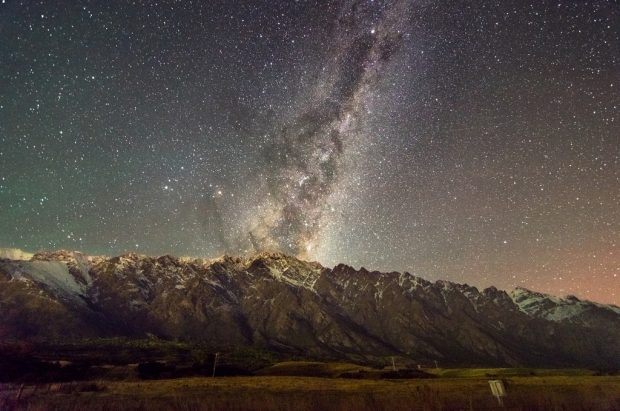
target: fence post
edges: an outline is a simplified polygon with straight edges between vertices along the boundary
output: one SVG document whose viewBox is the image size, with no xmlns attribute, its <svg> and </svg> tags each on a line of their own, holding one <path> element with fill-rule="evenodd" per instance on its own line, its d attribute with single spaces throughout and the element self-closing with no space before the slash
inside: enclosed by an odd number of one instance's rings
<svg viewBox="0 0 620 411">
<path fill-rule="evenodd" d="M 21 398 L 22 393 L 24 389 L 24 383 L 22 383 L 18 391 L 16 398 L 16 399 L 18 402 Z"/>
<path fill-rule="evenodd" d="M 215 373 L 216 369 L 217 361 L 220 354 L 221 353 L 217 352 L 216 351 L 214 359 L 213 368 L 212 377 L 215 377 Z"/>
</svg>

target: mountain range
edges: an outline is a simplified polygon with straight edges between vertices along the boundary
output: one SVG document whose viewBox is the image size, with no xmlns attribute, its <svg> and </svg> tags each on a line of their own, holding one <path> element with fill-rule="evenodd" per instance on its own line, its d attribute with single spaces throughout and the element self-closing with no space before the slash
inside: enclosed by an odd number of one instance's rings
<svg viewBox="0 0 620 411">
<path fill-rule="evenodd" d="M 279 253 L 265 252 L 244 258 L 226 256 L 215 259 L 178 258 L 168 255 L 153 257 L 131 253 L 114 257 L 88 256 L 76 251 L 40 252 L 33 254 L 14 249 L 0 249 L 0 341 L 71 341 L 89 338 L 113 337 L 142 338 L 146 336 L 205 343 L 213 347 L 254 347 L 307 358 L 344 360 L 368 363 L 390 357 L 416 364 L 511 366 L 585 367 L 607 369 L 620 369 L 620 307 L 581 300 L 573 296 L 561 298 L 520 288 L 507 292 L 492 287 L 481 290 L 471 286 L 444 281 L 431 282 L 408 273 L 367 271 L 342 264 L 329 268 Z"/>
</svg>

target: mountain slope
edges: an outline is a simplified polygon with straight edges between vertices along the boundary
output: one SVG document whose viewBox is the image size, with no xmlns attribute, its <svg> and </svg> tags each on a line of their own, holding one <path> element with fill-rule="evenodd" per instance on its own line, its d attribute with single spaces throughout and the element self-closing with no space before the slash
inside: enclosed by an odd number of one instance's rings
<svg viewBox="0 0 620 411">
<path fill-rule="evenodd" d="M 392 355 L 413 363 L 428 363 L 437 360 L 444 364 L 586 366 L 612 368 L 620 367 L 620 308 L 578 300 L 572 297 L 562 299 L 518 288 L 509 294 L 492 287 L 481 291 L 473 287 L 442 281 L 433 283 L 407 273 L 380 273 L 339 265 L 331 269 L 276 253 L 263 253 L 247 258 L 224 257 L 212 260 L 177 258 L 172 256 L 150 257 L 132 253 L 110 258 L 86 256 L 77 252 L 59 251 L 33 254 L 29 260 L 0 259 L 0 338 L 9 338 L 42 340 L 99 336 L 141 337 L 148 335 L 204 342 L 215 347 L 252 346 L 309 357 L 373 361 Z"/>
</svg>

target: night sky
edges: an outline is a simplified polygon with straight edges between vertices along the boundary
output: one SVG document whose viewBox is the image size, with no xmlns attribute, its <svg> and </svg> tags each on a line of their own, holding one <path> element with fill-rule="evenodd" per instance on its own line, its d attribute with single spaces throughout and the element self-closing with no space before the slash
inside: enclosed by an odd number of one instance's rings
<svg viewBox="0 0 620 411">
<path fill-rule="evenodd" d="M 620 303 L 620 5 L 613 1 L 491 1 L 455 2 L 446 0 L 364 1 L 28 1 L 0 0 L 0 247 L 16 247 L 31 251 L 62 248 L 109 256 L 127 252 L 199 256 L 238 255 L 273 249 L 331 266 L 341 262 L 370 269 L 407 271 L 431 280 L 444 279 L 478 286 L 525 287 L 560 295 L 570 294 L 602 302 Z"/>
</svg>

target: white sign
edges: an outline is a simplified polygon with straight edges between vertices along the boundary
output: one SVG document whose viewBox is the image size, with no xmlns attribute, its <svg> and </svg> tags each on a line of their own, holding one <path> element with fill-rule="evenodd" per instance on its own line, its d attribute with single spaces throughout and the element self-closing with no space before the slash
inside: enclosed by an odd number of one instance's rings
<svg viewBox="0 0 620 411">
<path fill-rule="evenodd" d="M 502 398 L 502 397 L 506 396 L 506 392 L 505 387 L 502 381 L 500 380 L 489 380 L 489 384 L 491 389 L 492 395 L 496 397 L 500 405 L 503 405 Z"/>
</svg>

